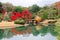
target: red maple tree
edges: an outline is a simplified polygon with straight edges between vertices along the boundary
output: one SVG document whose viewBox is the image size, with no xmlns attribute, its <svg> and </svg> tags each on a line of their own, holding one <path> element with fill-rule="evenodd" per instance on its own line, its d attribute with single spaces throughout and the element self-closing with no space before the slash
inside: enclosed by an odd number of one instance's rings
<svg viewBox="0 0 60 40">
<path fill-rule="evenodd" d="M 24 16 L 24 18 L 32 18 L 32 13 L 27 9 L 26 9 L 22 11 L 22 13 Z"/>
<path fill-rule="evenodd" d="M 58 3 L 57 1 L 54 5 L 54 7 L 55 7 L 57 12 L 56 13 L 57 17 L 58 15 L 58 11 L 60 8 L 60 0 Z"/>
<path fill-rule="evenodd" d="M 21 12 L 23 13 L 17 12 L 12 12 L 13 15 L 11 17 L 12 20 L 15 20 L 19 18 L 19 17 L 24 18 L 28 18 L 28 19 L 32 18 L 32 13 L 27 9 L 26 9 Z"/>
<path fill-rule="evenodd" d="M 54 4 L 55 8 L 59 9 L 60 7 L 60 1 L 58 2 L 57 2 Z"/>
</svg>

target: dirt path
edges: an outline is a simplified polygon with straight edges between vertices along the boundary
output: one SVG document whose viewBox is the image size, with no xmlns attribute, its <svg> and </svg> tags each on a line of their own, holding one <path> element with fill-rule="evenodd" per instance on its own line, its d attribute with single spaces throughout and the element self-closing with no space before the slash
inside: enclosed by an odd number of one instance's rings
<svg viewBox="0 0 60 40">
<path fill-rule="evenodd" d="M 19 27 L 20 26 L 24 26 L 19 24 L 14 24 L 14 22 L 11 22 L 3 21 L 1 22 L 0 23 L 0 29 L 12 28 Z M 25 24 L 26 27 L 28 24 Z"/>
</svg>

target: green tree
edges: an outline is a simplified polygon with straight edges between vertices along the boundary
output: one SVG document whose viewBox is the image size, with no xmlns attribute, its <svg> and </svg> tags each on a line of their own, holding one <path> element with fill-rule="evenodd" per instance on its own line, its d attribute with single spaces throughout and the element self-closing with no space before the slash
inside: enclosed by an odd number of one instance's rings
<svg viewBox="0 0 60 40">
<path fill-rule="evenodd" d="M 16 12 L 22 12 L 25 8 L 26 7 L 17 6 L 15 9 Z"/>
<path fill-rule="evenodd" d="M 36 14 L 40 9 L 40 7 L 39 6 L 35 4 L 36 5 L 34 5 L 30 7 L 29 6 L 29 10 L 34 14 L 32 15 L 36 15 Z"/>
<path fill-rule="evenodd" d="M 57 36 L 56 36 L 58 40 L 60 40 L 60 20 L 59 18 L 55 24 L 56 25 L 54 30 L 58 33 Z"/>
<path fill-rule="evenodd" d="M 44 8 L 41 8 L 46 10 L 50 7 L 46 5 L 47 6 L 42 7 Z"/>
<path fill-rule="evenodd" d="M 48 11 L 44 9 L 41 9 L 40 12 L 42 19 L 47 19 L 48 17 Z"/>
<path fill-rule="evenodd" d="M 4 8 L 7 12 L 11 12 L 13 10 L 14 6 L 10 3 L 6 2 L 8 3 L 4 3 L 2 4 L 3 6 L 3 10 Z"/>
<path fill-rule="evenodd" d="M 0 6 L 1 8 L 2 4 L 0 1 Z"/>
<path fill-rule="evenodd" d="M 52 18 L 56 18 L 56 9 L 54 8 L 50 8 L 49 11 L 48 11 L 50 16 L 48 17 Z"/>
<path fill-rule="evenodd" d="M 60 18 L 60 7 L 58 10 L 58 18 Z"/>
<path fill-rule="evenodd" d="M 0 13 L 2 13 L 2 3 L 0 1 Z"/>
</svg>

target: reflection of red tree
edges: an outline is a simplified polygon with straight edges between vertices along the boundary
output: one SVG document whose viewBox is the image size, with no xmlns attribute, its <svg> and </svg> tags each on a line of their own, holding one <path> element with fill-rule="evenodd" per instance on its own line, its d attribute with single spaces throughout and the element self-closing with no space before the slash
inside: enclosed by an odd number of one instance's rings
<svg viewBox="0 0 60 40">
<path fill-rule="evenodd" d="M 19 31 L 18 31 L 14 28 L 12 28 L 11 32 L 15 34 L 23 34 L 23 32 Z"/>
<path fill-rule="evenodd" d="M 27 9 L 25 10 L 23 10 L 22 13 L 18 12 L 12 12 L 13 15 L 11 17 L 12 20 L 15 20 L 20 17 L 23 18 L 31 19 L 32 17 L 32 13 Z"/>
</svg>

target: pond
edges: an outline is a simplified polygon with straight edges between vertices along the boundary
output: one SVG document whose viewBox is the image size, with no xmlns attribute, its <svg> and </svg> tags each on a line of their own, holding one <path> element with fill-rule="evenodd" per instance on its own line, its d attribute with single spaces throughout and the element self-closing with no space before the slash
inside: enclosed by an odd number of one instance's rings
<svg viewBox="0 0 60 40">
<path fill-rule="evenodd" d="M 57 38 L 55 37 L 57 33 L 53 30 L 55 26 L 56 25 L 50 25 L 46 26 L 40 25 L 31 25 L 27 26 L 23 26 L 14 28 L 4 29 L 0 29 L 0 39 L 5 40 L 30 40 L 28 39 L 33 40 L 57 40 Z"/>
</svg>

